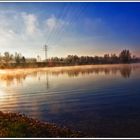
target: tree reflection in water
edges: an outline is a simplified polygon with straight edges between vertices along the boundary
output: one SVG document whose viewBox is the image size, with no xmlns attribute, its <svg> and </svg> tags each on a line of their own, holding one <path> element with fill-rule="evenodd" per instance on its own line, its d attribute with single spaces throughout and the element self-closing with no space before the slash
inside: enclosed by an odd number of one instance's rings
<svg viewBox="0 0 140 140">
<path fill-rule="evenodd" d="M 64 74 L 68 76 L 69 77 L 77 77 L 81 75 L 98 74 L 112 75 L 116 75 L 116 74 L 120 73 L 120 75 L 124 78 L 129 78 L 133 70 L 138 69 L 140 66 L 138 65 L 132 65 L 126 64 L 124 65 L 99 65 L 93 66 L 95 65 L 87 66 L 80 66 L 68 67 L 64 67 L 40 69 L 36 69 L 20 70 L 12 70 L 7 72 L 7 71 L 0 73 L 0 81 L 3 81 L 7 83 L 7 86 L 13 86 L 11 85 L 16 83 L 15 82 L 18 84 L 22 84 L 24 80 L 26 80 L 27 77 L 36 78 L 37 78 L 40 83 L 41 80 L 41 76 L 45 76 L 46 78 L 46 86 L 47 90 L 50 86 L 49 81 L 49 76 L 51 75 L 55 76 L 64 75 Z"/>
<path fill-rule="evenodd" d="M 131 74 L 132 70 L 132 67 L 130 66 L 126 66 L 128 67 L 124 67 L 121 69 L 120 70 L 121 75 L 125 78 L 129 78 Z"/>
</svg>

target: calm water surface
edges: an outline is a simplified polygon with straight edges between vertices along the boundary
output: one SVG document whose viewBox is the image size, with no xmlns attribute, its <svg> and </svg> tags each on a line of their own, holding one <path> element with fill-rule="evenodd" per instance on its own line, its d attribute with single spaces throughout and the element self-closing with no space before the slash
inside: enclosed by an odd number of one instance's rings
<svg viewBox="0 0 140 140">
<path fill-rule="evenodd" d="M 140 128 L 140 64 L 124 64 L 126 65 L 121 65 L 83 66 L 79 66 L 59 68 L 50 68 L 18 70 L 0 70 L 0 110 L 6 112 L 20 112 L 32 117 L 45 121 L 53 122 L 59 125 L 66 126 L 73 129 L 82 131 L 90 136 L 103 137 L 116 137 L 127 136 L 131 137 L 140 136 L 139 132 Z"/>
</svg>

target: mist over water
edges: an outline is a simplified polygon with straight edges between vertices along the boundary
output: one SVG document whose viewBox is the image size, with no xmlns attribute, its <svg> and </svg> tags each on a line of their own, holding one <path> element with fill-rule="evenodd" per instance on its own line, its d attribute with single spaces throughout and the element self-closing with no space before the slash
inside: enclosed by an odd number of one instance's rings
<svg viewBox="0 0 140 140">
<path fill-rule="evenodd" d="M 117 132 L 122 136 L 131 136 L 139 130 L 140 103 L 140 90 L 139 86 L 140 76 L 140 64 L 122 64 L 120 65 L 97 65 L 81 66 L 65 67 L 49 68 L 29 69 L 7 70 L 0 70 L 0 110 L 6 112 L 18 112 L 23 113 L 34 118 L 45 121 L 53 122 L 59 125 L 63 125 L 74 129 L 82 131 L 86 133 L 91 136 L 118 136 Z"/>
</svg>

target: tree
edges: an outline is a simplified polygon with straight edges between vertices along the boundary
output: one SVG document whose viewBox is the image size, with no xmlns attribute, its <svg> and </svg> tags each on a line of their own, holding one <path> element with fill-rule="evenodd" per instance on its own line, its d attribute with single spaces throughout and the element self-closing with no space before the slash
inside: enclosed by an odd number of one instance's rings
<svg viewBox="0 0 140 140">
<path fill-rule="evenodd" d="M 116 54 L 111 54 L 110 60 L 111 58 L 111 63 L 118 63 L 118 56 L 117 58 Z"/>
<path fill-rule="evenodd" d="M 12 58 L 12 54 L 11 56 L 9 52 L 5 52 L 4 55 L 4 59 L 7 64 Z"/>
<path fill-rule="evenodd" d="M 131 59 L 131 54 L 129 50 L 124 50 L 120 53 L 119 57 L 121 62 L 124 63 L 129 63 Z"/>
<path fill-rule="evenodd" d="M 15 60 L 18 65 L 20 62 L 20 54 L 16 53 L 15 54 Z"/>
<path fill-rule="evenodd" d="M 103 59 L 105 63 L 109 63 L 110 59 L 110 58 L 109 54 L 105 54 Z"/>
<path fill-rule="evenodd" d="M 21 62 L 24 63 L 26 62 L 26 60 L 24 56 L 21 58 Z"/>
</svg>

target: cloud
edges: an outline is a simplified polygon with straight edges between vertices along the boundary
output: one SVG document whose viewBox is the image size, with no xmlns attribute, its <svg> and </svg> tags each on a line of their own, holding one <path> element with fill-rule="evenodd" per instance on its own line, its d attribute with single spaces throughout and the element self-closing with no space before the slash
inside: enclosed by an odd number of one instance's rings
<svg viewBox="0 0 140 140">
<path fill-rule="evenodd" d="M 44 19 L 38 15 L 33 13 L 22 12 L 10 11 L 11 10 L 5 11 L 6 12 L 0 10 L 0 52 L 2 53 L 6 51 L 8 51 L 12 53 L 17 52 L 15 51 L 20 52 L 27 56 L 31 56 L 29 55 L 36 56 L 40 53 L 43 53 L 42 48 L 43 44 L 46 43 L 52 44 L 52 43 L 56 42 L 56 38 L 61 35 L 59 31 L 68 25 L 67 22 L 63 21 L 64 20 L 59 19 L 53 15 L 54 16 L 51 15 Z M 51 36 L 50 39 L 50 41 L 48 41 L 48 37 Z"/>
<path fill-rule="evenodd" d="M 50 30 L 52 30 L 57 27 L 57 23 L 58 24 L 56 19 L 55 16 L 52 16 L 46 20 L 46 28 Z"/>
<path fill-rule="evenodd" d="M 33 47 L 35 47 L 35 48 L 40 45 L 41 47 L 42 38 L 39 33 L 38 35 L 37 33 L 39 32 L 37 16 L 33 14 L 29 14 L 20 12 L 14 12 L 14 14 L 9 11 L 7 13 L 7 10 L 4 14 L 4 12 L 0 12 L 0 50 L 1 53 L 5 51 L 9 51 L 9 52 L 13 53 L 17 51 L 22 53 L 28 50 L 30 50 L 26 53 L 33 51 Z"/>
<path fill-rule="evenodd" d="M 47 43 L 50 45 L 54 45 L 58 44 L 61 40 L 61 38 L 65 38 L 63 37 L 67 36 L 68 31 L 66 34 L 66 32 L 67 30 L 65 29 L 68 29 L 69 26 L 70 28 L 69 23 L 68 21 L 63 19 L 63 20 L 59 18 L 58 18 L 54 15 L 49 16 L 45 21 L 44 19 L 44 30 L 46 38 Z"/>
<path fill-rule="evenodd" d="M 23 13 L 22 16 L 24 20 L 25 28 L 27 34 L 29 35 L 33 35 L 39 31 L 38 26 L 37 28 L 38 24 L 38 23 L 36 15 L 32 14 Z"/>
<path fill-rule="evenodd" d="M 45 23 L 46 29 L 50 31 L 62 28 L 67 25 L 68 25 L 68 22 L 66 22 L 62 20 L 57 18 L 53 15 L 51 16 L 47 19 L 46 19 Z"/>
</svg>

